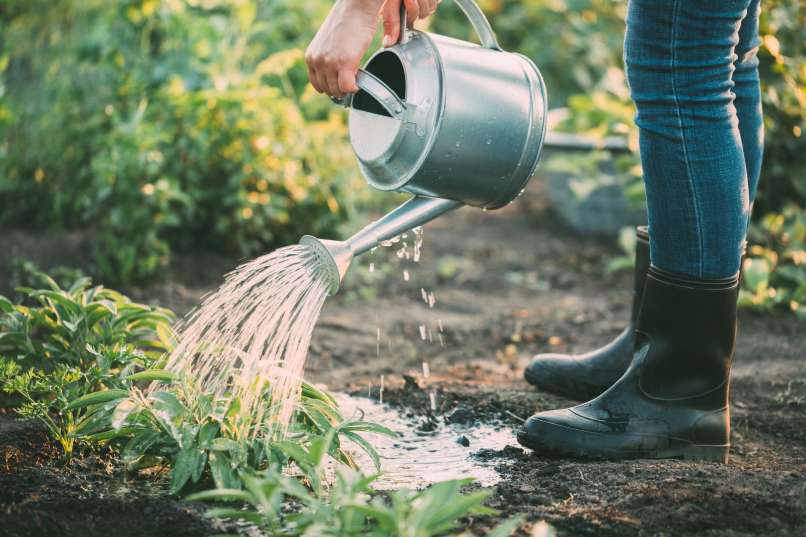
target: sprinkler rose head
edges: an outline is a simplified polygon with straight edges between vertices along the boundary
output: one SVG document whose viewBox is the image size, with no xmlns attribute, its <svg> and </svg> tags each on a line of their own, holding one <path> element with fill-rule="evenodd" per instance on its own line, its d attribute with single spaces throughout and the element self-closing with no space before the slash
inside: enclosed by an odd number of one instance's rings
<svg viewBox="0 0 806 537">
<path fill-rule="evenodd" d="M 369 224 L 346 240 L 342 241 L 321 239 L 308 235 L 301 237 L 300 244 L 310 247 L 325 272 L 331 296 L 337 292 L 354 256 L 363 254 L 382 242 L 421 225 L 461 205 L 459 201 L 415 196 L 381 218 Z"/>
<path fill-rule="evenodd" d="M 322 239 L 309 235 L 305 235 L 300 239 L 299 244 L 310 247 L 315 257 L 316 257 L 326 276 L 330 295 L 336 294 L 339 290 L 340 284 L 351 264 L 353 256 L 353 252 L 348 242 Z"/>
</svg>

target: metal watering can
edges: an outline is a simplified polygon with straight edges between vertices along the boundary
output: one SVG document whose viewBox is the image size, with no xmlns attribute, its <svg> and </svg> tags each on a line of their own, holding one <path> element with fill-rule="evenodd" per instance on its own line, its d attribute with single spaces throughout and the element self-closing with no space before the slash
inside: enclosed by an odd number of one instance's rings
<svg viewBox="0 0 806 537">
<path fill-rule="evenodd" d="M 538 67 L 526 56 L 501 50 L 489 22 L 474 0 L 455 0 L 475 30 L 482 46 L 427 32 L 406 29 L 405 7 L 401 9 L 401 39 L 394 46 L 376 51 L 357 75 L 358 92 L 338 102 L 349 108 L 349 137 L 363 176 L 371 186 L 384 191 L 410 192 L 413 197 L 383 217 L 367 226 L 345 241 L 326 240 L 305 235 L 299 243 L 311 246 L 327 267 L 331 295 L 335 294 L 354 257 L 387 240 L 465 204 L 486 209 L 500 208 L 517 198 L 534 172 L 545 140 L 547 106 L 546 89 Z"/>
</svg>

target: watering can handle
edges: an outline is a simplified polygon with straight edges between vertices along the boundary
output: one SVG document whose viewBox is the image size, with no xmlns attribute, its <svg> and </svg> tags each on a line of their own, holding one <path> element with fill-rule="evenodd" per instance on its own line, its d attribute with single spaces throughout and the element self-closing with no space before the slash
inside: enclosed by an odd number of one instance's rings
<svg viewBox="0 0 806 537">
<path fill-rule="evenodd" d="M 478 37 L 482 47 L 500 51 L 502 50 L 498 43 L 494 32 L 488 20 L 479 6 L 474 0 L 455 0 L 455 2 L 465 15 Z"/>
<path fill-rule="evenodd" d="M 396 93 L 392 90 L 381 80 L 371 73 L 362 69 L 359 69 L 356 76 L 356 82 L 359 88 L 367 93 L 371 96 L 394 118 L 403 121 L 407 121 L 410 106 L 398 97 Z M 334 102 L 349 108 L 351 105 L 355 94 L 349 94 L 342 98 L 330 97 Z"/>
<path fill-rule="evenodd" d="M 478 37 L 482 46 L 489 49 L 502 51 L 494 32 L 489 22 L 481 9 L 474 0 L 454 0 L 470 23 Z M 403 0 L 401 0 L 400 7 L 400 30 L 398 43 L 402 44 L 408 42 L 407 20 L 405 4 Z"/>
<path fill-rule="evenodd" d="M 381 80 L 372 74 L 360 68 L 356 76 L 356 82 L 359 88 L 370 95 L 394 118 L 403 121 L 408 121 L 413 108 L 402 100 Z M 493 30 L 482 10 L 474 0 L 454 0 L 457 4 L 473 27 L 483 47 L 494 50 L 502 50 L 498 43 Z M 406 11 L 404 2 L 401 0 L 400 13 L 401 30 L 399 36 L 399 43 L 405 43 L 409 39 L 406 27 Z M 337 104 L 347 107 L 351 106 L 354 94 L 349 94 L 343 98 L 330 97 Z"/>
</svg>

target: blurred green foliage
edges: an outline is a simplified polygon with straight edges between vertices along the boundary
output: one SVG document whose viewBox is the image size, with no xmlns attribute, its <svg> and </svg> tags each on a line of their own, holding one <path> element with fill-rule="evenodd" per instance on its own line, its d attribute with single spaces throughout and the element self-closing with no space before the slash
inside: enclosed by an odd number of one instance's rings
<svg viewBox="0 0 806 537">
<path fill-rule="evenodd" d="M 806 211 L 790 204 L 779 213 L 767 213 L 750 231 L 750 241 L 752 245 L 744 262 L 742 287 L 739 300 L 739 306 L 764 311 L 777 307 L 789 309 L 801 318 L 806 319 Z"/>
<path fill-rule="evenodd" d="M 540 170 L 550 173 L 561 173 L 570 176 L 569 187 L 577 198 L 585 198 L 598 188 L 609 185 L 616 184 L 620 186 L 630 206 L 641 209 L 645 206 L 645 196 L 640 158 L 638 152 L 638 130 L 633 120 L 635 108 L 629 99 L 627 89 L 620 72 L 609 72 L 610 90 L 598 89 L 586 94 L 574 94 L 567 98 L 567 116 L 552 127 L 556 131 L 578 134 L 601 142 L 609 138 L 623 138 L 630 152 L 595 149 L 584 153 L 561 152 L 548 155 Z"/>
<path fill-rule="evenodd" d="M 20 417 L 39 420 L 61 446 L 66 460 L 71 458 L 79 423 L 86 415 L 83 409 L 71 408 L 70 401 L 91 391 L 102 390 L 106 393 L 126 386 L 128 376 L 138 369 L 150 367 L 167 349 L 173 314 L 166 310 L 132 302 L 125 296 L 113 290 L 91 285 L 89 278 L 79 278 L 64 288 L 49 276 L 39 273 L 35 276 L 46 288 L 19 288 L 24 298 L 17 304 L 0 295 L 0 390 L 20 398 L 15 410 Z"/>
<path fill-rule="evenodd" d="M 503 48 L 520 52 L 532 58 L 541 70 L 548 86 L 551 106 L 565 106 L 572 95 L 605 91 L 622 98 L 626 96 L 622 58 L 624 23 L 627 0 L 476 0 L 489 18 Z M 786 204 L 794 202 L 802 207 L 806 201 L 806 179 L 803 172 L 806 167 L 806 11 L 801 0 L 763 0 L 760 29 L 761 45 L 759 52 L 766 134 L 764 166 L 755 215 L 760 218 L 764 213 L 781 210 Z M 445 1 L 432 21 L 433 31 L 464 39 L 475 39 L 472 29 L 459 10 Z M 601 118 L 603 126 L 608 120 Z"/>
<path fill-rule="evenodd" d="M 332 4 L 327 0 L 5 0 L 0 11 L 0 225 L 39 228 L 85 229 L 91 234 L 93 247 L 92 272 L 106 282 L 123 284 L 159 275 L 172 251 L 193 248 L 216 249 L 248 256 L 295 240 L 304 233 L 333 235 L 370 198 L 347 144 L 343 114 L 308 86 L 302 52 Z M 547 79 L 552 106 L 599 101 L 597 95 L 612 95 L 611 103 L 627 99 L 621 56 L 626 0 L 479 0 L 505 48 L 533 58 Z M 764 172 L 756 215 L 782 208 L 787 201 L 801 204 L 806 195 L 804 138 L 806 101 L 805 16 L 798 0 L 771 0 L 764 2 L 761 57 L 767 140 Z M 472 30 L 456 7 L 446 1 L 429 23 L 432 31 L 472 39 Z M 581 116 L 610 128 L 622 123 L 621 114 L 588 110 Z"/>
<path fill-rule="evenodd" d="M 90 228 L 93 233 L 95 272 L 107 282 L 131 282 L 151 277 L 164 266 L 172 249 L 213 248 L 248 255 L 297 240 L 302 233 L 330 233 L 347 218 L 364 190 L 345 139 L 343 119 L 326 98 L 307 92 L 302 50 L 329 6 L 328 2 L 189 0 L 62 0 L 58 2 L 8 1 L 2 7 L 0 114 L 0 223 L 36 227 Z"/>
</svg>

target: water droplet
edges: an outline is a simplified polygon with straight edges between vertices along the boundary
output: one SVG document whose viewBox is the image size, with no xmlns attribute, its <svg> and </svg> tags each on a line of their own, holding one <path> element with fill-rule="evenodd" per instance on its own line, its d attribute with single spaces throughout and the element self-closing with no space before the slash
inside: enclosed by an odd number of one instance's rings
<svg viewBox="0 0 806 537">
<path fill-rule="evenodd" d="M 428 362 L 427 361 L 423 361 L 422 363 L 422 367 L 423 377 L 427 379 L 430 375 L 430 367 Z"/>
<path fill-rule="evenodd" d="M 424 324 L 420 324 L 422 325 L 419 325 L 419 328 L 421 339 L 424 340 L 426 339 L 426 328 Z"/>
<path fill-rule="evenodd" d="M 461 147 L 461 143 L 460 141 L 456 141 L 455 143 L 455 147 Z"/>
<path fill-rule="evenodd" d="M 369 267 L 369 269 L 368 269 L 370 273 L 374 272 L 374 268 L 375 268 L 374 262 L 370 262 Z"/>
<path fill-rule="evenodd" d="M 409 272 L 408 270 L 404 270 L 403 274 L 404 280 L 405 281 L 409 281 L 410 277 Z"/>
<path fill-rule="evenodd" d="M 492 139 L 488 138 L 485 143 L 487 144 L 485 145 L 491 145 L 492 141 Z"/>
</svg>

